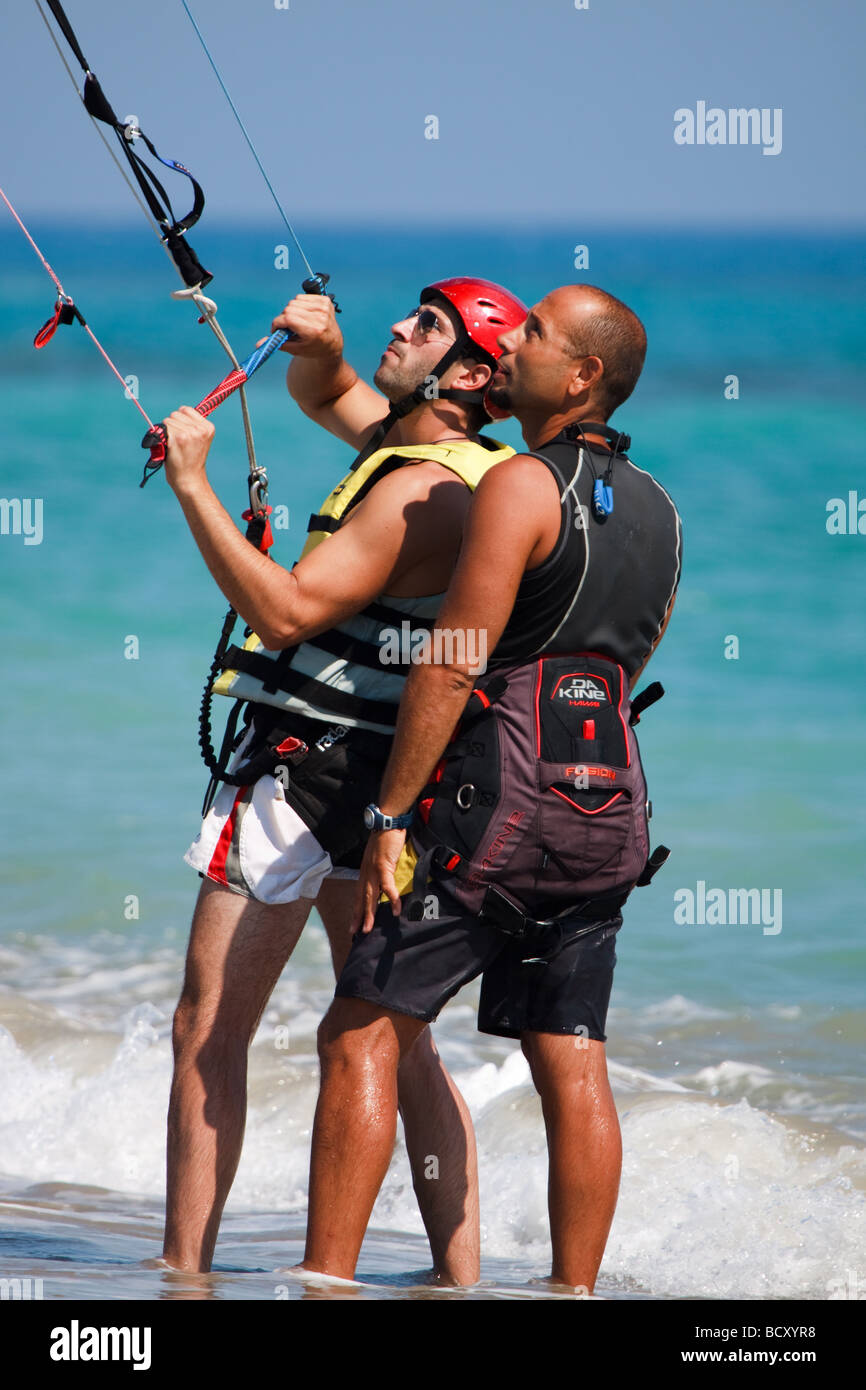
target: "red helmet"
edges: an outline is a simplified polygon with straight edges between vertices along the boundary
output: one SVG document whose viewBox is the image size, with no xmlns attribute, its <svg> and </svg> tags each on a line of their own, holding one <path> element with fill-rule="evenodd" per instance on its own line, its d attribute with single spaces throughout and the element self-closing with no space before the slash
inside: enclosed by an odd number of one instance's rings
<svg viewBox="0 0 866 1390">
<path fill-rule="evenodd" d="M 501 334 L 522 324 L 529 310 L 518 298 L 496 283 L 480 278 L 454 277 L 430 284 L 421 291 L 420 300 L 422 304 L 437 296 L 443 299 L 457 312 L 464 329 L 464 337 L 455 344 L 456 349 L 465 345 L 466 340 L 481 351 L 484 360 L 494 368 L 502 352 L 496 340 Z M 483 405 L 492 418 L 506 418 L 508 413 L 489 403 L 485 390 Z"/>
<path fill-rule="evenodd" d="M 527 316 L 528 309 L 521 301 L 501 286 L 485 279 L 461 277 L 452 277 L 432 284 L 423 289 L 419 301 L 425 303 L 437 296 L 445 299 L 458 313 L 467 336 L 485 355 L 494 366 L 502 352 L 496 341 L 499 335 L 521 324 Z"/>
</svg>

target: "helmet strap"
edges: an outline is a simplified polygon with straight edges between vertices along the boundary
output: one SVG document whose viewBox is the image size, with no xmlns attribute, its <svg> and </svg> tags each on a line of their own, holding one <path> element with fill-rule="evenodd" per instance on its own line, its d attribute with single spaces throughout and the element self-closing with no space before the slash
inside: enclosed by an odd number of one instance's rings
<svg viewBox="0 0 866 1390">
<path fill-rule="evenodd" d="M 351 471 L 355 470 L 380 448 L 394 424 L 421 406 L 437 399 L 458 402 L 465 405 L 483 404 L 486 388 L 481 391 L 464 391 L 451 388 L 438 389 L 438 381 L 452 364 L 465 356 L 477 357 L 482 351 L 465 333 L 453 342 L 436 365 L 432 373 L 410 393 L 392 404 L 388 413 L 378 426 L 351 466 Z M 427 383 L 431 376 L 437 381 L 437 388 L 434 394 L 428 394 Z"/>
</svg>

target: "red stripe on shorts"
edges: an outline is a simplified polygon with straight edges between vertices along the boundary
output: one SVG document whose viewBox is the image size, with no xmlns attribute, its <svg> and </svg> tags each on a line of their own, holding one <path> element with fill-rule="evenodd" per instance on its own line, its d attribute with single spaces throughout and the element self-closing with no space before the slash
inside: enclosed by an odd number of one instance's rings
<svg viewBox="0 0 866 1390">
<path fill-rule="evenodd" d="M 238 807 L 247 788 L 241 787 L 238 791 L 231 811 L 224 824 L 207 871 L 207 876 L 211 879 L 227 885 L 225 866 L 235 829 Z"/>
</svg>

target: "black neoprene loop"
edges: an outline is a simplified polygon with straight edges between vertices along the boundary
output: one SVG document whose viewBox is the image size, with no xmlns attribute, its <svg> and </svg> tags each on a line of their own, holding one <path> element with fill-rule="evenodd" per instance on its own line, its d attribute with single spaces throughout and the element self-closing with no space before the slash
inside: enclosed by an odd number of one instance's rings
<svg viewBox="0 0 866 1390">
<path fill-rule="evenodd" d="M 653 682 L 630 700 L 630 724 L 634 725 L 638 723 L 642 713 L 664 695 L 664 688 L 660 682 Z"/>
<path fill-rule="evenodd" d="M 88 71 L 85 78 L 83 93 L 83 99 L 86 110 L 96 119 L 115 127 L 119 124 L 118 119 L 103 91 L 97 78 L 92 72 Z"/>
<path fill-rule="evenodd" d="M 567 425 L 563 431 L 564 436 L 574 442 L 579 438 L 584 438 L 587 433 L 600 435 L 611 445 L 615 455 L 625 455 L 631 446 L 631 437 L 627 434 L 605 424 L 582 420 Z"/>
</svg>

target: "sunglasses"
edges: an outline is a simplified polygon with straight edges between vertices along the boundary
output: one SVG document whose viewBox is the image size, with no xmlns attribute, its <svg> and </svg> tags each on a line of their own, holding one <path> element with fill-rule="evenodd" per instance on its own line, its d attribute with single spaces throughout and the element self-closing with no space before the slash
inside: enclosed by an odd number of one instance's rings
<svg viewBox="0 0 866 1390">
<path fill-rule="evenodd" d="M 437 314 L 427 306 L 421 306 L 413 310 L 405 316 L 407 320 L 416 319 L 415 331 L 425 338 L 436 332 L 441 336 L 445 333 L 446 327 L 440 320 Z"/>
</svg>

